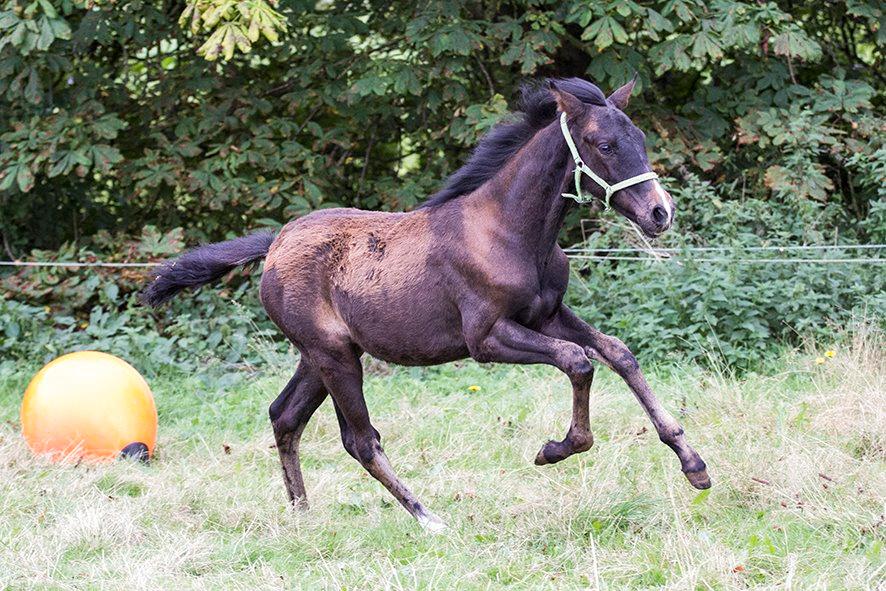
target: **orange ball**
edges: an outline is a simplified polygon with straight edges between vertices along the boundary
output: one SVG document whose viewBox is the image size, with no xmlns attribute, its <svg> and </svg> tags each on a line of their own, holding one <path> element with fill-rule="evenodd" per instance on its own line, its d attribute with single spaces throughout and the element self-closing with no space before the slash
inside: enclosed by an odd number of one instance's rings
<svg viewBox="0 0 886 591">
<path fill-rule="evenodd" d="M 153 454 L 157 435 L 157 414 L 152 394 L 147 383 L 130 364 L 112 355 L 91 350 L 61 356 L 43 367 L 29 383 L 21 407 L 21 421 L 23 435 L 32 451 L 39 454 L 50 454 L 53 460 L 69 458 L 80 459 L 110 460 L 123 454 L 147 459 Z"/>
</svg>

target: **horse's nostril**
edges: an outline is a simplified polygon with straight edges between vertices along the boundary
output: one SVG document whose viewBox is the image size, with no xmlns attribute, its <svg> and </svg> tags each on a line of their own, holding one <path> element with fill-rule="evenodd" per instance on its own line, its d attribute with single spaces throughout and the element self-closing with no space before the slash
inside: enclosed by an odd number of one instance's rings
<svg viewBox="0 0 886 591">
<path fill-rule="evenodd" d="M 656 205 L 652 211 L 652 217 L 655 223 L 661 226 L 665 224 L 667 221 L 668 216 L 666 210 L 660 205 Z"/>
</svg>

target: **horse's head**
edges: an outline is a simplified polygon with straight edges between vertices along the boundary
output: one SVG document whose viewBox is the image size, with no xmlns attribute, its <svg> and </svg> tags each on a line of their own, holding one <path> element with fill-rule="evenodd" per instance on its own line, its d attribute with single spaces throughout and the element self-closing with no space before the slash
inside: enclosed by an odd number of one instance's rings
<svg viewBox="0 0 886 591">
<path fill-rule="evenodd" d="M 555 82 L 551 82 L 551 89 L 560 111 L 566 115 L 566 124 L 581 161 L 592 173 L 585 172 L 581 178 L 581 191 L 608 201 L 614 209 L 635 223 L 650 237 L 658 236 L 671 226 L 674 215 L 674 206 L 672 198 L 655 177 L 644 180 L 636 178 L 651 172 L 645 146 L 645 134 L 635 126 L 624 112 L 634 86 L 633 79 L 607 97 L 604 105 L 586 103 L 567 91 Z M 593 174 L 610 186 L 608 195 L 605 187 L 593 179 Z M 628 186 L 618 187 L 624 180 Z"/>
</svg>

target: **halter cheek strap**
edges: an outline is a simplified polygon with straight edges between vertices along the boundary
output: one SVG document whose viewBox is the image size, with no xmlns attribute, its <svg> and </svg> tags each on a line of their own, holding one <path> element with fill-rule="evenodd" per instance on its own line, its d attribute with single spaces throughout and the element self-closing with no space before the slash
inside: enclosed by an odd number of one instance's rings
<svg viewBox="0 0 886 591">
<path fill-rule="evenodd" d="M 639 183 L 658 178 L 657 174 L 651 171 L 623 180 L 613 185 L 609 184 L 591 170 L 582 160 L 567 125 L 567 113 L 562 113 L 560 119 L 560 126 L 565 140 L 575 163 L 574 177 L 576 194 L 563 193 L 562 197 L 574 199 L 577 203 L 587 203 L 593 200 L 593 195 L 584 196 L 581 190 L 580 185 L 582 173 L 589 177 L 605 190 L 604 205 L 608 210 L 611 196 L 616 192 Z"/>
</svg>

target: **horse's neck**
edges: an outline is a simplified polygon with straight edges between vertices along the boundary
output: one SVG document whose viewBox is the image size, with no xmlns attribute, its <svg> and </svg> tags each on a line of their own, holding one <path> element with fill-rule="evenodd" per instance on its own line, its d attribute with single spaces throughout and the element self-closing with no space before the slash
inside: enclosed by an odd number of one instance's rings
<svg viewBox="0 0 886 591">
<path fill-rule="evenodd" d="M 486 209 L 495 211 L 495 223 L 499 229 L 507 232 L 509 241 L 518 243 L 522 251 L 536 253 L 540 262 L 546 261 L 549 253 L 556 245 L 557 237 L 571 202 L 560 195 L 566 191 L 572 164 L 566 144 L 556 121 L 538 132 L 507 164 L 504 168 L 472 196 Z"/>
</svg>

